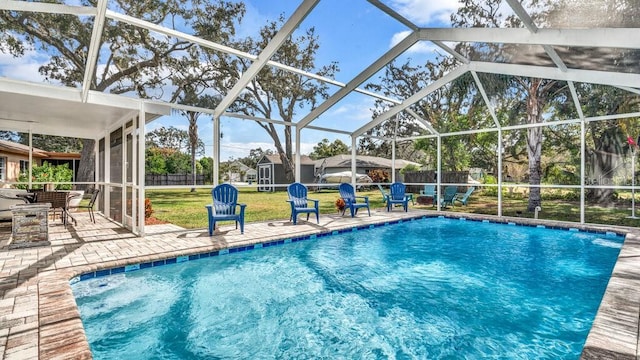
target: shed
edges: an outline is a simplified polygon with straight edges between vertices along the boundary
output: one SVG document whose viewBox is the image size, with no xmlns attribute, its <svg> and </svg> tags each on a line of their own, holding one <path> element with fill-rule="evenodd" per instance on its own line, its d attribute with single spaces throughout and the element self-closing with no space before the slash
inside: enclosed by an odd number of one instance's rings
<svg viewBox="0 0 640 360">
<path fill-rule="evenodd" d="M 276 155 L 265 155 L 257 162 L 258 182 L 258 191 L 265 191 L 284 190 L 289 182 L 286 178 L 283 165 L 279 155 L 275 154 Z M 300 181 L 303 183 L 313 183 L 315 179 L 314 174 L 314 162 L 309 156 L 301 155 L 300 160 Z M 286 185 L 284 186 L 274 187 L 270 185 Z"/>
</svg>

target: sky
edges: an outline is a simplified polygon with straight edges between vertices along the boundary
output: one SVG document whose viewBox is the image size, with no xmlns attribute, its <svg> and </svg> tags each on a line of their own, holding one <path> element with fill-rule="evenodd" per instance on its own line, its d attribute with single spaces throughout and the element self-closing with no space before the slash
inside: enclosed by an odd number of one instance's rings
<svg viewBox="0 0 640 360">
<path fill-rule="evenodd" d="M 316 58 L 316 66 L 337 62 L 340 70 L 334 79 L 343 83 L 347 83 L 409 33 L 409 29 L 364 0 L 322 0 L 300 26 L 298 32 L 313 26 L 319 38 L 320 46 Z M 253 121 L 227 117 L 222 117 L 221 122 L 222 139 L 221 144 L 221 160 L 246 157 L 251 149 L 258 148 L 274 150 L 273 141 L 266 132 Z M 310 125 L 353 131 L 371 120 L 371 110 L 374 106 L 374 98 L 353 92 L 336 104 Z M 458 0 L 385 0 L 384 3 L 419 26 L 430 27 L 449 27 L 449 17 L 459 6 Z M 283 0 L 245 0 L 247 12 L 237 31 L 238 36 L 258 36 L 260 27 L 269 20 L 277 19 L 282 13 L 287 19 L 301 1 Z M 46 55 L 33 51 L 28 52 L 25 57 L 17 59 L 0 51 L 0 75 L 15 79 L 39 82 L 44 81 L 36 69 L 49 59 Z M 303 130 L 301 137 L 301 154 L 309 154 L 316 144 L 326 138 L 332 141 L 338 138 L 349 146 L 351 142 L 349 136 L 313 130 Z M 429 41 L 417 44 L 398 59 L 402 61 L 409 59 L 412 63 L 421 65 L 435 56 L 436 49 Z M 198 122 L 199 135 L 205 144 L 206 156 L 211 156 L 213 148 L 213 125 L 210 117 L 202 115 Z M 176 115 L 160 118 L 147 125 L 147 132 L 163 126 L 173 126 L 185 130 L 189 127 L 186 118 Z M 310 109 L 298 109 L 294 122 L 302 119 Z M 338 87 L 330 85 L 330 94 L 338 91 Z M 376 81 L 380 74 L 376 74 L 366 82 Z"/>
</svg>

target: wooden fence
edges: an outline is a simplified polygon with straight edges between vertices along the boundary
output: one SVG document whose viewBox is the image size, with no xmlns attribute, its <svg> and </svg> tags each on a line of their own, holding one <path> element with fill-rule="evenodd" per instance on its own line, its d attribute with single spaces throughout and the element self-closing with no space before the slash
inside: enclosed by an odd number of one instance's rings
<svg viewBox="0 0 640 360">
<path fill-rule="evenodd" d="M 404 175 L 404 183 L 436 183 L 437 181 L 436 170 L 425 170 L 427 171 L 405 172 Z M 442 173 L 441 184 L 460 183 L 467 183 L 468 181 L 469 171 L 444 171 Z M 411 185 L 407 187 L 409 192 L 417 193 L 425 187 L 423 186 Z M 466 188 L 459 187 L 458 191 L 462 192 L 466 191 Z"/>
<path fill-rule="evenodd" d="M 145 174 L 145 186 L 160 186 L 183 185 L 193 185 L 193 179 L 192 174 Z M 196 185 L 204 185 L 206 180 L 211 180 L 204 177 L 206 176 L 201 174 L 196 176 Z"/>
</svg>

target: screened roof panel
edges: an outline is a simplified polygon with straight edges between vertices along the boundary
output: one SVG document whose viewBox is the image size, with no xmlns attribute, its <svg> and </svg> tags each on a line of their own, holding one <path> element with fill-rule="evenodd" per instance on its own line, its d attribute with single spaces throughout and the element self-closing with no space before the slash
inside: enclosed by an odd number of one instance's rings
<svg viewBox="0 0 640 360">
<path fill-rule="evenodd" d="M 147 68 L 136 75 L 147 82 L 142 86 L 127 89 L 129 79 L 125 77 L 114 82 L 103 81 L 101 74 L 113 75 L 125 68 L 126 58 L 139 56 L 139 60 L 150 60 L 153 54 L 145 48 L 144 41 L 156 41 L 166 48 L 177 45 L 181 46 L 170 59 L 175 62 L 183 61 L 182 56 L 192 51 L 204 54 L 202 40 L 192 44 L 166 33 L 143 29 L 155 24 L 230 46 L 232 40 L 260 34 L 260 28 L 270 21 L 287 20 L 302 2 L 277 2 L 249 1 L 243 18 L 228 19 L 227 25 L 235 27 L 235 33 L 218 32 L 202 28 L 214 17 L 201 17 L 200 23 L 182 13 L 161 14 L 153 8 L 154 4 L 171 7 L 174 3 L 168 0 L 140 3 L 109 0 L 107 18 L 94 79 L 99 91 L 116 91 L 130 97 L 144 90 L 146 97 L 169 100 L 180 77 L 161 65 L 157 79 Z M 307 29 L 314 28 L 319 40 L 314 62 L 303 70 L 316 74 L 325 65 L 337 62 L 337 71 L 326 75 L 346 84 L 380 58 L 391 60 L 394 56 L 384 57 L 385 53 L 409 33 L 414 24 L 418 26 L 451 28 L 451 15 L 457 13 L 459 2 L 391 0 L 382 1 L 383 6 L 377 7 L 378 1 L 354 1 L 324 0 L 319 2 L 293 33 L 294 38 L 307 35 Z M 34 3 L 27 1 L 4 2 L 0 6 L 4 9 L 31 8 L 32 19 L 46 18 L 48 22 L 42 22 L 40 30 L 54 31 L 60 23 L 73 25 L 59 28 L 64 32 L 51 35 L 65 43 L 64 53 L 77 54 L 78 61 L 64 59 L 59 64 L 80 67 L 73 70 L 55 70 L 47 65 L 61 54 L 60 50 L 37 42 L 18 60 L 0 54 L 0 75 L 15 79 L 43 82 L 45 76 L 38 73 L 38 68 L 48 70 L 46 82 L 57 83 L 60 74 L 69 75 L 65 85 L 78 88 L 82 85 L 93 20 L 88 14 L 94 3 L 83 0 L 63 0 L 63 5 L 87 5 L 86 9 L 57 7 L 56 11 L 81 13 L 81 16 L 52 14 L 24 4 Z M 483 41 L 450 43 L 469 60 L 505 64 L 555 67 L 551 48 L 569 69 L 608 71 L 634 75 L 640 74 L 637 43 L 623 43 L 617 46 L 628 46 L 631 50 L 615 48 L 589 48 L 570 46 L 543 47 L 539 45 L 509 44 L 494 42 L 502 39 L 527 41 L 519 31 L 478 39 Z M 609 1 L 601 0 L 552 2 L 546 7 L 538 7 L 538 2 L 526 0 L 521 5 L 532 18 L 535 25 L 541 28 L 560 28 L 621 27 L 640 28 L 635 1 L 621 0 Z M 396 65 L 407 64 L 410 68 L 442 60 L 453 68 L 455 60 L 435 42 L 422 41 L 396 57 Z M 482 2 L 481 7 L 495 6 L 496 22 L 477 22 L 471 17 L 460 26 L 496 27 L 502 29 L 514 26 L 522 27 L 526 18 L 515 3 L 513 8 L 504 0 L 501 4 Z M 514 84 L 513 77 L 483 74 L 486 89 L 492 103 L 503 105 L 518 101 L 522 94 Z M 435 74 L 427 74 L 419 85 L 406 91 L 389 91 L 390 96 L 399 100 L 410 99 L 413 94 L 426 88 L 447 71 L 437 70 Z M 333 122 L 328 116 L 352 103 L 357 104 L 361 96 L 372 104 L 375 98 L 352 92 L 320 117 L 319 124 Z M 378 81 L 385 70 L 379 67 L 366 73 L 368 80 L 358 79 L 360 89 L 364 84 Z M 185 76 L 198 74 L 206 65 L 206 58 L 188 65 Z M 128 44 L 112 36 L 115 29 L 124 30 L 136 41 Z M 503 125 L 524 123 L 520 116 L 500 114 Z M 444 114 L 443 121 L 466 115 L 463 105 L 458 110 Z M 252 60 L 266 44 L 260 46 L 241 48 Z M 229 91 L 238 80 L 235 73 L 223 80 Z M 309 107 L 298 108 L 295 118 L 297 122 L 313 109 Z M 568 118 L 577 118 L 577 111 L 567 108 L 562 114 Z M 339 86 L 327 85 L 328 96 L 341 90 Z M 23 40 L 29 39 L 26 32 L 18 33 L 5 32 Z M 285 49 L 280 49 L 274 58 L 285 62 Z M 523 72 L 535 77 L 534 72 L 547 70 L 528 67 Z M 141 20 L 124 19 L 116 14 L 124 14 Z M 502 86 L 511 86 L 511 92 L 497 90 Z M 567 96 L 564 90 L 557 90 L 557 96 Z M 334 125 L 340 129 L 344 124 L 337 120 Z M 451 84 L 437 91 L 450 91 Z M 149 34 L 142 42 L 141 34 Z M 556 39 L 564 40 L 561 32 Z M 231 60 L 243 58 L 231 55 Z M 385 12 L 385 5 L 392 9 Z M 323 102 L 319 98 L 316 107 Z M 630 32 L 631 38 L 638 33 Z M 563 73 L 562 65 L 557 72 Z"/>
<path fill-rule="evenodd" d="M 307 30 L 313 28 L 318 39 L 318 48 L 315 54 L 315 68 L 319 69 L 323 66 L 327 66 L 334 62 L 339 70 L 335 73 L 335 80 L 345 83 L 349 81 L 386 53 L 409 33 L 409 29 L 366 1 L 362 0 L 352 1 L 330 0 L 323 0 L 318 3 L 311 13 L 307 16 L 293 35 L 297 37 L 303 36 Z M 370 41 L 375 38 L 379 41 Z"/>
<path fill-rule="evenodd" d="M 550 122 L 575 119 L 579 118 L 567 82 L 563 81 L 552 80 L 494 74 L 478 73 L 479 78 L 498 119 L 499 124 L 504 127 L 522 125 L 529 123 L 527 116 L 527 108 L 530 104 L 529 100 L 532 93 L 537 98 L 540 105 L 541 122 Z"/>
<path fill-rule="evenodd" d="M 455 44 L 454 49 L 462 55 L 472 61 L 478 61 L 540 66 L 553 67 L 555 64 L 545 51 L 543 47 L 539 45 L 517 44 L 483 43 L 475 42 L 460 42 Z"/>
<path fill-rule="evenodd" d="M 375 109 L 375 99 L 369 96 L 355 92 L 352 92 L 346 96 L 309 125 L 342 130 L 345 131 L 353 131 L 366 124 L 372 119 L 372 109 Z M 302 115 L 306 115 L 304 112 Z M 387 109 L 388 107 L 383 108 Z"/>
<path fill-rule="evenodd" d="M 424 26 L 441 27 L 451 27 L 451 23 L 450 19 L 452 14 L 456 11 L 459 6 L 458 1 L 426 0 L 418 1 L 396 0 L 383 0 L 382 3 L 390 8 L 403 17 L 417 26 L 426 27 Z"/>
<path fill-rule="evenodd" d="M 616 87 L 602 85 L 583 83 L 575 83 L 576 90 L 583 113 L 586 118 L 611 115 L 614 114 L 620 114 L 640 112 L 640 94 Z"/>
<path fill-rule="evenodd" d="M 484 100 L 481 95 L 471 74 L 465 74 L 463 76 L 431 93 L 413 106 L 411 108 L 415 113 L 431 124 L 436 131 L 440 133 L 455 132 L 495 127 L 495 123 Z"/>
<path fill-rule="evenodd" d="M 636 50 L 613 48 L 597 48 L 575 47 L 557 47 L 556 45 L 555 50 L 568 68 L 586 70 L 607 71 L 629 73 L 640 73 L 640 62 L 637 60 L 640 56 L 640 51 Z"/>
<path fill-rule="evenodd" d="M 635 28 L 640 27 L 640 18 L 637 13 L 638 7 L 638 2 L 633 0 L 568 0 L 570 1 L 555 2 L 553 7 L 547 10 L 544 22 L 538 20 L 539 27 L 556 28 L 592 28 L 596 27 L 609 28 Z"/>
</svg>

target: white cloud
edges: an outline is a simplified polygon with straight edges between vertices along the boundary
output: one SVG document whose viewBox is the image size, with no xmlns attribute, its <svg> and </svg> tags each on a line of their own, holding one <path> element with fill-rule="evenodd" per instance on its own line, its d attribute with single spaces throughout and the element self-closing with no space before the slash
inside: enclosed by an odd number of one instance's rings
<svg viewBox="0 0 640 360">
<path fill-rule="evenodd" d="M 15 57 L 10 54 L 0 52 L 0 75 L 5 76 L 12 79 L 33 82 L 41 83 L 45 82 L 45 77 L 39 73 L 38 69 L 45 63 L 47 59 L 43 59 L 43 56 L 34 51 L 25 51 L 24 56 L 19 57 Z"/>
<path fill-rule="evenodd" d="M 407 50 L 407 53 L 422 54 L 429 54 L 434 52 L 438 48 L 432 44 L 434 43 L 427 41 L 420 41 Z M 389 47 L 390 49 L 401 41 L 412 32 L 410 31 L 403 31 L 394 34 L 391 39 Z"/>
<path fill-rule="evenodd" d="M 420 26 L 426 26 L 430 23 L 435 22 L 446 23 L 450 23 L 450 15 L 456 11 L 461 5 L 458 0 L 440 0 L 436 1 L 414 0 L 393 0 L 391 7 L 393 8 L 408 19 Z"/>
</svg>

